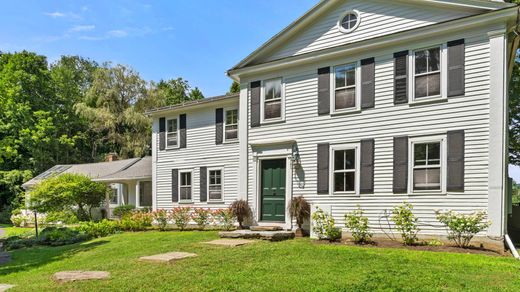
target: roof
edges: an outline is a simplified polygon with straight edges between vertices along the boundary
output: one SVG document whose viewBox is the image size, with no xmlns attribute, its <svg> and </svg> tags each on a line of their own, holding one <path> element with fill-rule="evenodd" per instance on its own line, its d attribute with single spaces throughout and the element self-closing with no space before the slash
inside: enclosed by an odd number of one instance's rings
<svg viewBox="0 0 520 292">
<path fill-rule="evenodd" d="M 217 96 L 196 100 L 194 100 L 174 105 L 162 107 L 150 110 L 145 113 L 147 115 L 156 115 L 156 114 L 175 110 L 182 109 L 215 103 L 221 102 L 227 100 L 238 99 L 239 95 L 238 92 L 234 94 L 229 94 Z"/>
<path fill-rule="evenodd" d="M 152 178 L 152 156 L 148 156 L 140 159 L 140 160 L 124 169 L 112 174 L 101 177 L 93 180 L 103 182 L 114 182 L 128 180 L 134 180 Z"/>
<path fill-rule="evenodd" d="M 89 177 L 96 181 L 99 181 L 105 178 L 113 177 L 117 175 L 123 180 L 123 177 L 130 180 L 135 178 L 135 173 L 140 170 L 142 174 L 142 178 L 147 177 L 151 177 L 151 157 L 145 157 L 143 158 L 136 158 L 106 162 L 79 164 L 61 165 L 57 165 L 42 173 L 22 185 L 24 189 L 30 188 L 42 181 L 50 177 L 66 173 L 81 174 Z M 131 172 L 129 170 L 132 166 L 138 164 L 139 168 L 133 168 Z M 148 164 L 149 171 L 146 169 Z M 128 174 L 128 178 L 124 176 Z"/>
</svg>

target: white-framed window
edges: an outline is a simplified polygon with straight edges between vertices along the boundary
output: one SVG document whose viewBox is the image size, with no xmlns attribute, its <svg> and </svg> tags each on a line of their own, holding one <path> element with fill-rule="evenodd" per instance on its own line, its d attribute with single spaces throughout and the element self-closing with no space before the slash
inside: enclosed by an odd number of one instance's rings
<svg viewBox="0 0 520 292">
<path fill-rule="evenodd" d="M 153 202 L 152 193 L 152 182 L 150 181 L 139 181 L 139 206 L 137 207 L 152 207 L 152 200 Z"/>
<path fill-rule="evenodd" d="M 179 130 L 179 123 L 178 118 L 171 118 L 166 121 L 167 130 L 166 137 L 166 144 L 167 148 L 175 148 L 179 147 L 179 134 L 178 136 Z"/>
<path fill-rule="evenodd" d="M 409 93 L 411 102 L 418 102 L 446 98 L 447 94 L 447 57 L 447 45 L 443 44 L 414 50 L 410 57 L 410 79 L 410 89 Z"/>
<path fill-rule="evenodd" d="M 284 99 L 283 78 L 275 78 L 263 81 L 261 111 L 262 121 L 266 122 L 284 120 Z"/>
<path fill-rule="evenodd" d="M 232 109 L 226 109 L 225 111 L 224 128 L 225 134 L 224 132 L 225 141 L 234 141 L 238 139 L 238 109 L 234 108 Z"/>
<path fill-rule="evenodd" d="M 191 202 L 192 200 L 192 172 L 190 171 L 180 171 L 179 174 L 179 201 L 182 202 Z"/>
<path fill-rule="evenodd" d="M 332 194 L 341 195 L 354 195 L 359 193 L 359 172 L 360 166 L 359 143 L 349 143 L 351 144 L 332 145 L 330 151 L 330 188 Z"/>
<path fill-rule="evenodd" d="M 345 33 L 349 33 L 355 30 L 359 25 L 361 21 L 361 19 L 358 11 L 356 10 L 349 10 L 341 15 L 338 21 L 338 27 L 341 32 Z"/>
<path fill-rule="evenodd" d="M 446 170 L 446 135 L 438 135 L 436 136 L 410 138 L 409 151 L 409 188 L 410 192 L 415 193 L 445 192 Z"/>
<path fill-rule="evenodd" d="M 360 107 L 360 88 L 358 80 L 360 80 L 360 72 L 358 62 L 354 62 L 346 64 L 333 66 L 331 98 L 331 113 L 338 113 L 358 110 Z"/>
<path fill-rule="evenodd" d="M 111 186 L 112 193 L 111 196 L 110 200 L 110 204 L 114 205 L 118 205 L 119 201 L 119 192 L 117 187 L 113 186 Z"/>
<path fill-rule="evenodd" d="M 221 168 L 209 168 L 208 171 L 208 201 L 215 201 L 219 202 L 223 201 L 223 183 L 224 179 L 223 174 L 223 169 Z"/>
</svg>

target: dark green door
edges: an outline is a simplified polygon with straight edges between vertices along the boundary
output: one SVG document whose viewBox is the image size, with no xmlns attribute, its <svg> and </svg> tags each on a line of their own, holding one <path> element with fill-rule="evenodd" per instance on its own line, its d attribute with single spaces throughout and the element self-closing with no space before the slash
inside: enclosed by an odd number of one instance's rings
<svg viewBox="0 0 520 292">
<path fill-rule="evenodd" d="M 286 159 L 278 159 L 274 160 L 262 160 L 261 165 L 261 221 L 270 221 L 285 222 L 285 196 L 286 174 Z"/>
</svg>

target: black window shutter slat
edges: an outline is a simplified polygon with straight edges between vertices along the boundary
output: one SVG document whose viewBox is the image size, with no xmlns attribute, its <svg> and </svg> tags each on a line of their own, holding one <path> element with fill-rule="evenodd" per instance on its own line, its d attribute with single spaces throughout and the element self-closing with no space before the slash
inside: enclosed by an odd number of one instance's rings
<svg viewBox="0 0 520 292">
<path fill-rule="evenodd" d="M 186 148 L 187 146 L 187 127 L 186 114 L 181 114 L 180 117 L 180 148 Z"/>
<path fill-rule="evenodd" d="M 465 43 L 464 39 L 448 42 L 448 97 L 459 96 L 465 94 Z"/>
<path fill-rule="evenodd" d="M 374 139 L 365 139 L 361 141 L 361 158 L 360 162 L 361 166 L 360 175 L 360 194 L 370 194 L 374 193 Z"/>
<path fill-rule="evenodd" d="M 223 108 L 217 108 L 215 112 L 215 123 L 216 125 L 215 142 L 217 145 L 223 143 L 223 114 L 224 116 Z"/>
<path fill-rule="evenodd" d="M 207 200 L 207 167 L 200 167 L 200 201 L 202 202 L 206 202 Z"/>
<path fill-rule="evenodd" d="M 394 137 L 393 174 L 393 193 L 407 193 L 408 173 L 408 137 Z"/>
<path fill-rule="evenodd" d="M 261 90 L 261 81 L 254 81 L 256 82 L 251 82 L 250 86 L 251 104 L 251 127 L 259 127 L 260 125 L 260 102 L 261 96 L 260 98 Z"/>
<path fill-rule="evenodd" d="M 330 113 L 330 67 L 318 68 L 318 115 L 326 115 Z"/>
<path fill-rule="evenodd" d="M 317 188 L 318 194 L 329 194 L 329 143 L 320 143 L 318 145 L 317 156 L 318 160 L 317 163 L 318 167 L 317 172 L 318 170 L 317 179 Z"/>
<path fill-rule="evenodd" d="M 408 102 L 408 51 L 403 51 L 394 54 L 394 104 L 402 104 Z"/>
<path fill-rule="evenodd" d="M 361 109 L 373 108 L 375 105 L 375 58 L 368 58 L 370 59 L 365 59 L 361 61 Z"/>
<path fill-rule="evenodd" d="M 166 119 L 163 117 L 159 119 L 159 150 L 165 150 L 166 146 L 166 132 Z"/>
<path fill-rule="evenodd" d="M 171 183 L 172 191 L 172 202 L 178 202 L 179 200 L 179 190 L 178 173 L 178 169 L 172 169 L 172 185 Z"/>
<path fill-rule="evenodd" d="M 464 166 L 465 144 L 465 135 L 464 130 L 459 130 L 457 131 L 449 131 L 447 134 L 447 191 L 458 192 L 464 192 Z"/>
</svg>

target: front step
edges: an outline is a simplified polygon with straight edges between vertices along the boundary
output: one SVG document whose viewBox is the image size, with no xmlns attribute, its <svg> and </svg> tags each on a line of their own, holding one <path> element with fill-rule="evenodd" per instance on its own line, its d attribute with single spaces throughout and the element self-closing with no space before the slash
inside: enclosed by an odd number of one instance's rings
<svg viewBox="0 0 520 292">
<path fill-rule="evenodd" d="M 278 226 L 251 226 L 248 228 L 252 231 L 279 231 L 283 229 L 282 227 Z"/>
<path fill-rule="evenodd" d="M 292 231 L 285 231 L 281 230 L 275 231 L 264 231 L 242 230 L 236 230 L 234 231 L 223 231 L 218 233 L 221 238 L 234 238 L 255 239 L 259 239 L 273 241 L 281 241 L 295 238 L 295 233 Z"/>
</svg>

